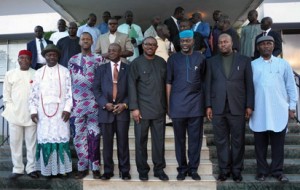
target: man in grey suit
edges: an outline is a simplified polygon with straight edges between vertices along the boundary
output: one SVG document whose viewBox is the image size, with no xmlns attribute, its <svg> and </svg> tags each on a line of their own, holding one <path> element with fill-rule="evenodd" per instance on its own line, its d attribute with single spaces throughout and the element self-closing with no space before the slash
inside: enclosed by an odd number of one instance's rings
<svg viewBox="0 0 300 190">
<path fill-rule="evenodd" d="M 115 43 L 119 44 L 121 47 L 121 61 L 125 63 L 127 63 L 126 57 L 129 57 L 133 55 L 133 47 L 131 43 L 131 39 L 129 38 L 127 34 L 124 34 L 117 31 L 118 25 L 118 21 L 116 18 L 112 17 L 113 18 L 110 18 L 108 22 L 109 32 L 100 36 L 97 41 L 96 46 L 96 48 L 95 52 L 101 54 L 103 58 L 109 59 L 108 56 L 108 48 L 110 44 Z"/>
<path fill-rule="evenodd" d="M 232 172 L 232 177 L 235 182 L 239 182 L 242 181 L 241 172 L 243 168 L 244 149 L 245 129 L 245 120 L 250 117 L 254 108 L 254 91 L 252 75 L 251 59 L 236 52 L 233 52 L 232 48 L 233 44 L 231 36 L 227 34 L 220 34 L 218 41 L 218 45 L 220 53 L 207 61 L 206 86 L 206 114 L 208 119 L 212 120 L 215 142 L 217 150 L 218 162 L 220 173 L 218 177 L 218 181 L 226 181 Z"/>
</svg>

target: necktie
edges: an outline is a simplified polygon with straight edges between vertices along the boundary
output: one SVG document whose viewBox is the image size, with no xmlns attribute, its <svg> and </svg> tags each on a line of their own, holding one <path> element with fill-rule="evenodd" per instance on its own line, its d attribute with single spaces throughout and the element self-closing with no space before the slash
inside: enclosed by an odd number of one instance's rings
<svg viewBox="0 0 300 190">
<path fill-rule="evenodd" d="M 181 21 L 177 20 L 177 24 L 176 22 L 178 30 L 180 29 L 180 22 Z"/>
<path fill-rule="evenodd" d="M 117 93 L 117 88 L 118 74 L 118 68 L 117 70 L 118 64 L 116 63 L 114 64 L 113 77 L 113 101 L 117 100 L 116 99 Z"/>
<path fill-rule="evenodd" d="M 40 46 L 42 52 L 44 48 L 44 45 L 42 39 L 38 40 L 40 41 Z"/>
<path fill-rule="evenodd" d="M 267 32 L 263 32 L 263 36 L 266 36 Z"/>
</svg>

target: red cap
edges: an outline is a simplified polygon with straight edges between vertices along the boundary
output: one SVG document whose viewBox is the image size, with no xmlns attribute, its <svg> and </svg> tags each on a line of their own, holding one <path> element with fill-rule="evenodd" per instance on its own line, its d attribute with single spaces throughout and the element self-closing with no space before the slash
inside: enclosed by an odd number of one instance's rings
<svg viewBox="0 0 300 190">
<path fill-rule="evenodd" d="M 31 59 L 32 57 L 32 53 L 30 51 L 26 50 L 23 50 L 19 51 L 18 57 L 19 56 L 24 55 L 28 55 Z"/>
</svg>

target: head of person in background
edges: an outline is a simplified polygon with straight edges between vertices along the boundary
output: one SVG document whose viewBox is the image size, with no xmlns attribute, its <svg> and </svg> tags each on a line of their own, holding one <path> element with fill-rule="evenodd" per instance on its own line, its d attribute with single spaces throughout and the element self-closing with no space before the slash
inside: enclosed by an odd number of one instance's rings
<svg viewBox="0 0 300 190">
<path fill-rule="evenodd" d="M 221 34 L 218 39 L 218 47 L 221 54 L 227 56 L 225 55 L 229 55 L 234 51 L 232 50 L 233 44 L 232 37 L 228 34 L 224 33 L 225 34 Z"/>
<path fill-rule="evenodd" d="M 97 17 L 94 13 L 90 13 L 87 21 L 87 25 L 91 27 L 94 27 L 97 21 Z"/>
<path fill-rule="evenodd" d="M 45 58 L 47 66 L 51 67 L 55 66 L 58 62 L 60 55 L 60 50 L 53 44 L 48 44 L 44 49 L 42 52 L 42 56 Z"/>
<path fill-rule="evenodd" d="M 249 24 L 258 24 L 259 23 L 257 19 L 258 17 L 258 12 L 255 10 L 250 10 L 248 13 L 248 17 L 247 17 L 249 21 Z"/>
<path fill-rule="evenodd" d="M 180 21 L 181 20 L 184 18 L 185 11 L 184 10 L 182 7 L 176 7 L 174 11 L 174 12 L 173 16 L 178 20 Z"/>
<path fill-rule="evenodd" d="M 157 44 L 157 40 L 153 37 L 152 36 L 145 38 L 142 43 L 142 47 L 144 52 L 144 55 L 146 59 L 154 59 L 155 55 L 155 52 L 158 46 Z"/>
<path fill-rule="evenodd" d="M 111 17 L 108 21 L 108 25 L 109 31 L 112 35 L 113 34 L 117 31 L 118 25 L 118 19 L 114 17 Z"/>
<path fill-rule="evenodd" d="M 227 15 L 221 15 L 219 18 L 217 25 L 217 26 L 221 31 L 225 31 L 229 29 L 231 25 L 230 22 L 229 16 Z"/>
<path fill-rule="evenodd" d="M 273 50 L 274 50 L 274 38 L 271 36 L 263 36 L 259 38 L 258 37 L 256 44 L 258 50 L 262 58 L 267 60 L 271 58 Z"/>
<path fill-rule="evenodd" d="M 215 10 L 213 13 L 213 19 L 215 22 L 216 24 L 218 22 L 220 17 L 222 14 L 223 13 L 219 10 Z"/>
<path fill-rule="evenodd" d="M 133 21 L 133 15 L 132 11 L 128 10 L 127 10 L 124 15 L 125 20 L 126 24 L 131 25 L 132 25 Z"/>
<path fill-rule="evenodd" d="M 163 24 L 158 24 L 157 29 L 156 27 L 157 34 L 160 38 L 164 40 L 170 37 L 170 33 L 168 28 L 167 25 Z"/>
<path fill-rule="evenodd" d="M 70 22 L 69 25 L 68 29 L 68 33 L 71 38 L 76 38 L 76 36 L 78 28 L 77 24 L 74 22 Z"/>
<path fill-rule="evenodd" d="M 151 23 L 154 28 L 156 29 L 157 26 L 162 23 L 161 21 L 161 17 L 159 16 L 154 16 L 152 19 Z"/>
<path fill-rule="evenodd" d="M 193 24 L 197 24 L 197 23 L 202 21 L 202 14 L 200 12 L 196 12 L 192 14 L 191 20 Z"/>
<path fill-rule="evenodd" d="M 271 27 L 273 23 L 272 18 L 270 17 L 264 17 L 261 21 L 261 28 L 264 32 L 265 31 L 271 28 Z"/>
<path fill-rule="evenodd" d="M 103 11 L 102 18 L 104 23 L 108 23 L 108 21 L 111 17 L 111 15 L 109 11 L 105 11 L 104 13 Z"/>
<path fill-rule="evenodd" d="M 191 30 L 184 30 L 179 33 L 180 41 L 181 52 L 186 55 L 188 55 L 192 54 L 193 50 L 194 42 L 195 44 L 194 39 L 194 32 Z"/>
<path fill-rule="evenodd" d="M 66 23 L 64 19 L 59 19 L 57 23 L 57 27 L 59 32 L 63 32 L 66 31 Z"/>
<path fill-rule="evenodd" d="M 183 18 L 180 22 L 179 27 L 179 31 L 190 30 L 191 29 L 191 25 L 189 20 L 185 18 Z"/>
<path fill-rule="evenodd" d="M 39 39 L 42 39 L 44 35 L 43 27 L 38 25 L 38 27 L 37 25 L 34 29 L 35 37 Z"/>
<path fill-rule="evenodd" d="M 80 36 L 79 44 L 81 47 L 81 49 L 82 53 L 86 54 L 91 53 L 91 47 L 93 43 L 93 39 L 91 34 L 87 32 L 83 32 Z"/>
<path fill-rule="evenodd" d="M 31 64 L 32 57 L 32 53 L 30 51 L 26 50 L 22 50 L 20 51 L 19 52 L 18 57 L 18 61 L 20 68 L 20 70 L 25 71 L 29 69 Z"/>
</svg>

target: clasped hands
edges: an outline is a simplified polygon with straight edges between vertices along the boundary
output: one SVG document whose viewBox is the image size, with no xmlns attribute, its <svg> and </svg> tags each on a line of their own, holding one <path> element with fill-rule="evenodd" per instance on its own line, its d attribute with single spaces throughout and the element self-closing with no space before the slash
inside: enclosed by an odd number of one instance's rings
<svg viewBox="0 0 300 190">
<path fill-rule="evenodd" d="M 105 108 L 108 112 L 109 111 L 113 112 L 113 114 L 119 114 L 125 109 L 125 105 L 122 103 L 117 104 L 115 105 L 111 103 L 107 103 L 105 106 Z"/>
</svg>

